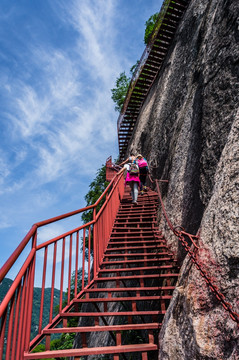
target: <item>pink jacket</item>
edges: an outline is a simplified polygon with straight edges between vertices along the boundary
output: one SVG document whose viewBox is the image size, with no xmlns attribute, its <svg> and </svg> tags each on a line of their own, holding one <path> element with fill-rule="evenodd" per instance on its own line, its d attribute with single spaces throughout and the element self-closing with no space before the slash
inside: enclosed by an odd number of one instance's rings
<svg viewBox="0 0 239 360">
<path fill-rule="evenodd" d="M 138 182 L 140 185 L 140 180 L 138 175 L 132 174 L 131 174 L 128 172 L 126 176 L 125 183 L 126 185 L 128 182 L 135 181 L 133 182 Z"/>
</svg>

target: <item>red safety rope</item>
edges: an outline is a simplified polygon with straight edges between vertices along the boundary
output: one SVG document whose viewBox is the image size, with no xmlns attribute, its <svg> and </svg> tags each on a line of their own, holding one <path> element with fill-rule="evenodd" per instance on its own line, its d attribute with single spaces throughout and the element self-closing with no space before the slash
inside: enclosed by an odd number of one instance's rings
<svg viewBox="0 0 239 360">
<path fill-rule="evenodd" d="M 205 269 L 203 263 L 198 260 L 197 255 L 191 249 L 186 241 L 185 237 L 189 237 L 196 249 L 200 248 L 197 245 L 194 240 L 198 239 L 198 236 L 187 233 L 183 230 L 178 230 L 173 226 L 168 217 L 162 198 L 159 186 L 159 180 L 155 180 L 158 194 L 162 209 L 166 220 L 170 228 L 173 232 L 179 239 L 189 256 L 192 261 L 196 266 L 202 276 L 211 290 L 227 312 L 228 312 L 230 316 L 233 321 L 237 322 L 239 328 L 239 314 L 234 311 L 231 304 L 227 302 L 225 297 L 219 290 L 218 286 L 214 284 L 212 279 Z M 152 183 L 154 182 L 149 174 L 149 178 Z"/>
</svg>

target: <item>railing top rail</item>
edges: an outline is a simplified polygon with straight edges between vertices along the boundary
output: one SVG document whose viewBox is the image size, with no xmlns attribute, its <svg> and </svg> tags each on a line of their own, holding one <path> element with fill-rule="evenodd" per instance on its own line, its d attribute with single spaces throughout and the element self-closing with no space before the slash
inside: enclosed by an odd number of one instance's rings
<svg viewBox="0 0 239 360">
<path fill-rule="evenodd" d="M 35 223 L 32 227 L 15 250 L 5 263 L 0 270 L 0 282 L 1 282 L 11 267 L 15 262 L 28 243 L 31 238 L 34 234 L 37 229 L 37 227 Z"/>
<path fill-rule="evenodd" d="M 95 223 L 97 221 L 93 220 L 89 222 L 74 229 L 62 234 L 47 241 L 43 243 L 38 245 L 36 249 L 37 250 L 39 250 L 61 239 L 79 231 L 82 229 L 86 228 Z"/>
<path fill-rule="evenodd" d="M 0 318 L 2 317 L 7 308 L 8 304 L 21 281 L 22 277 L 26 271 L 35 254 L 36 249 L 32 249 L 23 265 L 20 270 L 14 281 L 11 285 L 10 289 L 8 291 L 1 304 L 0 305 Z"/>
</svg>

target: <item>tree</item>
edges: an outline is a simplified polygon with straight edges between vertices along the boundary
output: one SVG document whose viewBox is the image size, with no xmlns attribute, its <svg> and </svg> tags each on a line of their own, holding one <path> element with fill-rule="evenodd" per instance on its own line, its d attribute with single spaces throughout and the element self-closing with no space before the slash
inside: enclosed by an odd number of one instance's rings
<svg viewBox="0 0 239 360">
<path fill-rule="evenodd" d="M 86 201 L 86 206 L 93 205 L 98 199 L 104 191 L 108 185 L 110 183 L 106 181 L 106 166 L 104 165 L 103 164 L 101 168 L 97 170 L 96 176 L 89 186 L 90 190 L 88 192 L 84 197 Z M 81 217 L 84 224 L 88 223 L 89 222 L 93 219 L 93 212 L 94 211 L 90 210 L 88 212 L 84 212 Z M 102 202 L 98 205 L 97 210 L 98 210 L 102 204 Z"/>
<path fill-rule="evenodd" d="M 106 166 L 104 165 L 103 164 L 101 168 L 97 170 L 96 176 L 89 186 L 89 190 L 85 197 L 86 202 L 86 206 L 93 205 L 98 199 L 104 191 L 108 185 L 110 183 L 106 181 Z M 89 210 L 89 211 L 84 212 L 81 217 L 82 220 L 84 224 L 86 224 L 91 221 L 92 221 L 93 217 L 93 210 Z M 88 251 L 89 231 L 87 230 L 85 236 L 86 234 L 85 241 L 85 253 L 87 259 L 88 257 Z M 100 207 L 101 207 L 105 200 L 105 196 L 96 207 L 96 212 L 99 211 Z M 92 225 L 91 228 L 91 253 L 93 253 L 93 236 Z M 83 247 L 83 240 L 82 242 L 82 249 Z"/>
<path fill-rule="evenodd" d="M 147 27 L 145 28 L 144 41 L 145 45 L 147 45 L 149 41 L 150 37 L 152 33 L 157 20 L 159 15 L 159 12 L 158 12 L 154 14 L 146 21 L 145 26 Z"/>
<path fill-rule="evenodd" d="M 138 65 L 139 61 L 137 61 L 135 65 L 132 66 L 130 70 L 131 76 L 131 77 L 127 77 L 125 71 L 121 73 L 120 74 L 118 78 L 116 80 L 115 87 L 111 90 L 112 94 L 111 98 L 115 104 L 115 110 L 119 112 L 120 112 L 124 103 L 127 93 L 130 84 L 131 78 L 133 74 Z M 144 43 L 147 45 L 156 22 L 158 17 L 159 13 L 156 13 L 150 17 L 146 22 L 145 24 L 146 28 L 145 27 Z"/>
<path fill-rule="evenodd" d="M 116 87 L 112 89 L 111 88 L 112 95 L 112 99 L 115 103 L 115 110 L 119 112 L 120 112 L 126 97 L 128 89 L 130 84 L 131 78 L 134 72 L 138 65 L 139 61 L 138 59 L 136 63 L 131 67 L 130 72 L 131 76 L 129 77 L 128 78 L 124 71 L 120 75 L 116 80 Z"/>
<path fill-rule="evenodd" d="M 112 97 L 111 97 L 115 104 L 115 110 L 119 112 L 120 112 L 124 102 L 128 89 L 130 82 L 130 77 L 127 77 L 125 73 L 126 72 L 122 72 L 118 78 L 116 80 L 115 88 L 111 89 L 112 95 Z"/>
</svg>

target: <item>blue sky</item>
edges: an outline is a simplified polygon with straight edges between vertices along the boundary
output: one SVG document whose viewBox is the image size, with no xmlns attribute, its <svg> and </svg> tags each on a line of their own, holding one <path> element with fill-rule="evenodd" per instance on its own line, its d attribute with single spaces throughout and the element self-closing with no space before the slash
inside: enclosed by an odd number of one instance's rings
<svg viewBox="0 0 239 360">
<path fill-rule="evenodd" d="M 90 182 L 94 179 L 96 172 L 111 154 L 114 160 L 118 155 L 117 126 L 118 113 L 114 111 L 114 104 L 111 99 L 111 91 L 119 74 L 124 71 L 129 74 L 129 70 L 141 56 L 145 48 L 143 40 L 146 20 L 161 8 L 162 0 L 10 0 L 0 0 L 0 131 L 1 135 L 0 150 L 0 267 L 4 263 L 34 223 L 85 206 L 84 197 L 88 190 Z M 65 230 L 59 225 L 52 232 Z M 42 233 L 42 239 L 50 234 Z"/>
</svg>

